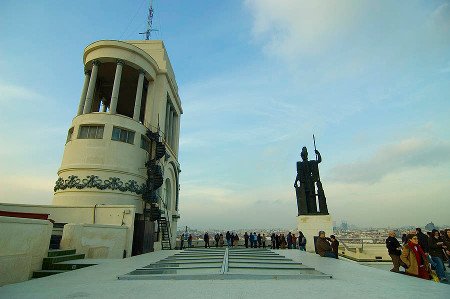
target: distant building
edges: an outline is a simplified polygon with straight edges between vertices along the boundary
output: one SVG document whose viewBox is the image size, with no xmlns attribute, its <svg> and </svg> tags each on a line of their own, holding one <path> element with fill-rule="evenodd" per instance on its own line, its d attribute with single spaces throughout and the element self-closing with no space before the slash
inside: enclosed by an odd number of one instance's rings
<svg viewBox="0 0 450 299">
<path fill-rule="evenodd" d="M 346 222 L 342 222 L 341 225 L 341 229 L 344 231 L 348 231 L 349 229 L 348 223 Z"/>
<path fill-rule="evenodd" d="M 426 230 L 428 231 L 432 231 L 433 229 L 437 229 L 436 228 L 433 222 L 428 223 L 425 227 Z"/>
</svg>

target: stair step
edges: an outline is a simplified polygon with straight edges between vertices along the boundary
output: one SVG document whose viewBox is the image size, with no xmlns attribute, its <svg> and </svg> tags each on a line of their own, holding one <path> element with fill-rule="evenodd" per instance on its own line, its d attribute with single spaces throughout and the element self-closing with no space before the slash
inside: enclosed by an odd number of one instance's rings
<svg viewBox="0 0 450 299">
<path fill-rule="evenodd" d="M 52 264 L 65 261 L 79 259 L 83 259 L 85 258 L 85 254 L 73 254 L 69 255 L 57 256 L 52 257 L 48 257 L 43 259 L 43 268 L 47 267 L 48 264 Z"/>
<path fill-rule="evenodd" d="M 74 264 L 70 263 L 68 264 L 56 263 L 54 264 L 46 264 L 44 269 L 44 264 L 43 266 L 43 270 L 73 270 L 80 269 L 82 268 L 92 266 L 97 264 Z"/>
<path fill-rule="evenodd" d="M 59 235 L 52 234 L 51 237 L 50 242 L 49 249 L 59 249 L 60 245 L 60 242 L 62 237 L 63 236 Z"/>
<path fill-rule="evenodd" d="M 48 253 L 48 257 L 54 257 L 59 256 L 72 255 L 76 253 L 76 249 L 69 249 L 67 250 L 49 250 Z"/>
<path fill-rule="evenodd" d="M 34 271 L 32 277 L 33 278 L 39 278 L 62 273 L 67 272 L 69 271 L 61 270 L 40 270 L 38 271 Z"/>
</svg>

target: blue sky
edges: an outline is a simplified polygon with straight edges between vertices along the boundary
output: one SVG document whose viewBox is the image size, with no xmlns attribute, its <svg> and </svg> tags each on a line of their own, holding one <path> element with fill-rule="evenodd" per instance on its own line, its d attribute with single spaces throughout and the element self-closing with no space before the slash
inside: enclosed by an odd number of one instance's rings
<svg viewBox="0 0 450 299">
<path fill-rule="evenodd" d="M 294 227 L 296 212 L 294 189 L 295 164 L 304 145 L 313 153 L 312 133 L 316 135 L 318 149 L 322 152 L 321 176 L 333 220 L 369 226 L 424 225 L 430 221 L 440 224 L 449 223 L 447 209 L 450 196 L 450 1 L 277 1 L 259 0 L 237 1 L 156 1 L 154 25 L 158 30 L 153 38 L 164 40 L 176 75 L 184 110 L 181 122 L 180 159 L 181 167 L 180 224 L 192 227 Z M 51 203 L 52 191 L 63 152 L 66 132 L 76 111 L 83 81 L 82 53 L 85 46 L 99 39 L 142 39 L 137 33 L 145 29 L 147 0 L 120 1 L 4 1 L 0 10 L 0 139 L 0 202 Z"/>
</svg>

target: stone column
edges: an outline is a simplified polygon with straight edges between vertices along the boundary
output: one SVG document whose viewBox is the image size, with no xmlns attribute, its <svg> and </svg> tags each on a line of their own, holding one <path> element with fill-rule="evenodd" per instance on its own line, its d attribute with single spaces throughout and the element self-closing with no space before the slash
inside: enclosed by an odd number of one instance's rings
<svg viewBox="0 0 450 299">
<path fill-rule="evenodd" d="M 168 144 L 169 142 L 169 131 L 170 113 L 170 104 L 168 98 L 166 101 L 166 108 L 165 123 L 165 131 L 164 129 L 165 139 Z"/>
<path fill-rule="evenodd" d="M 77 116 L 82 114 L 84 109 L 85 102 L 90 78 L 90 71 L 86 70 L 85 73 L 85 77 L 81 95 L 77 113 Z"/>
<path fill-rule="evenodd" d="M 118 97 L 120 88 L 121 74 L 122 76 L 123 61 L 119 60 L 117 62 L 115 75 L 114 82 L 111 99 L 110 106 L 110 114 L 116 114 L 117 105 L 118 101 Z"/>
<path fill-rule="evenodd" d="M 171 128 L 171 144 L 172 150 L 175 154 L 176 152 L 175 148 L 176 130 L 176 117 L 177 119 L 176 112 L 174 111 L 172 111 Z"/>
<path fill-rule="evenodd" d="M 134 120 L 139 122 L 140 113 L 141 109 L 141 103 L 143 88 L 144 76 L 144 72 L 142 71 L 140 71 L 137 88 L 135 100 L 134 110 L 133 117 Z"/>
<path fill-rule="evenodd" d="M 179 143 L 180 129 L 180 115 L 177 115 L 175 119 L 175 125 L 174 123 L 175 128 L 174 139 L 174 150 L 178 160 Z"/>
<path fill-rule="evenodd" d="M 168 127 L 169 135 L 168 142 L 173 152 L 173 125 L 174 113 L 172 109 L 171 108 L 169 115 L 169 129 Z"/>
<path fill-rule="evenodd" d="M 97 77 L 98 69 L 100 63 L 98 60 L 94 60 L 93 63 L 92 70 L 89 82 L 89 86 L 88 86 L 86 98 L 84 106 L 83 113 L 84 114 L 90 113 L 92 108 L 92 102 L 95 89 L 96 81 Z"/>
</svg>

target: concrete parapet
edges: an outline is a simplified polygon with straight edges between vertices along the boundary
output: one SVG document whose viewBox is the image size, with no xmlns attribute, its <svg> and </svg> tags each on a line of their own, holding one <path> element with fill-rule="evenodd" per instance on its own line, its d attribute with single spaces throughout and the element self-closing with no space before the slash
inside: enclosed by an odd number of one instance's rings
<svg viewBox="0 0 450 299">
<path fill-rule="evenodd" d="M 77 253 L 85 254 L 87 258 L 123 258 L 124 254 L 127 255 L 131 252 L 131 246 L 127 246 L 127 227 L 123 226 L 88 224 L 66 224 L 63 231 L 63 235 L 61 241 L 60 249 L 76 249 Z"/>
<path fill-rule="evenodd" d="M 31 276 L 33 272 L 41 269 L 43 258 L 47 256 L 53 224 L 47 220 L 43 220 L 9 217 L 0 217 L 0 286 L 6 284 L 19 282 L 28 280 Z"/>
<path fill-rule="evenodd" d="M 127 236 L 127 257 L 131 257 L 131 250 L 133 238 L 135 212 L 136 214 L 135 206 L 131 205 L 103 205 L 81 206 L 66 206 L 44 205 L 10 204 L 11 203 L 0 203 L 0 210 L 15 212 L 40 213 L 49 214 L 49 218 L 57 223 L 70 223 L 93 224 L 120 226 L 126 227 L 128 231 Z"/>
</svg>

